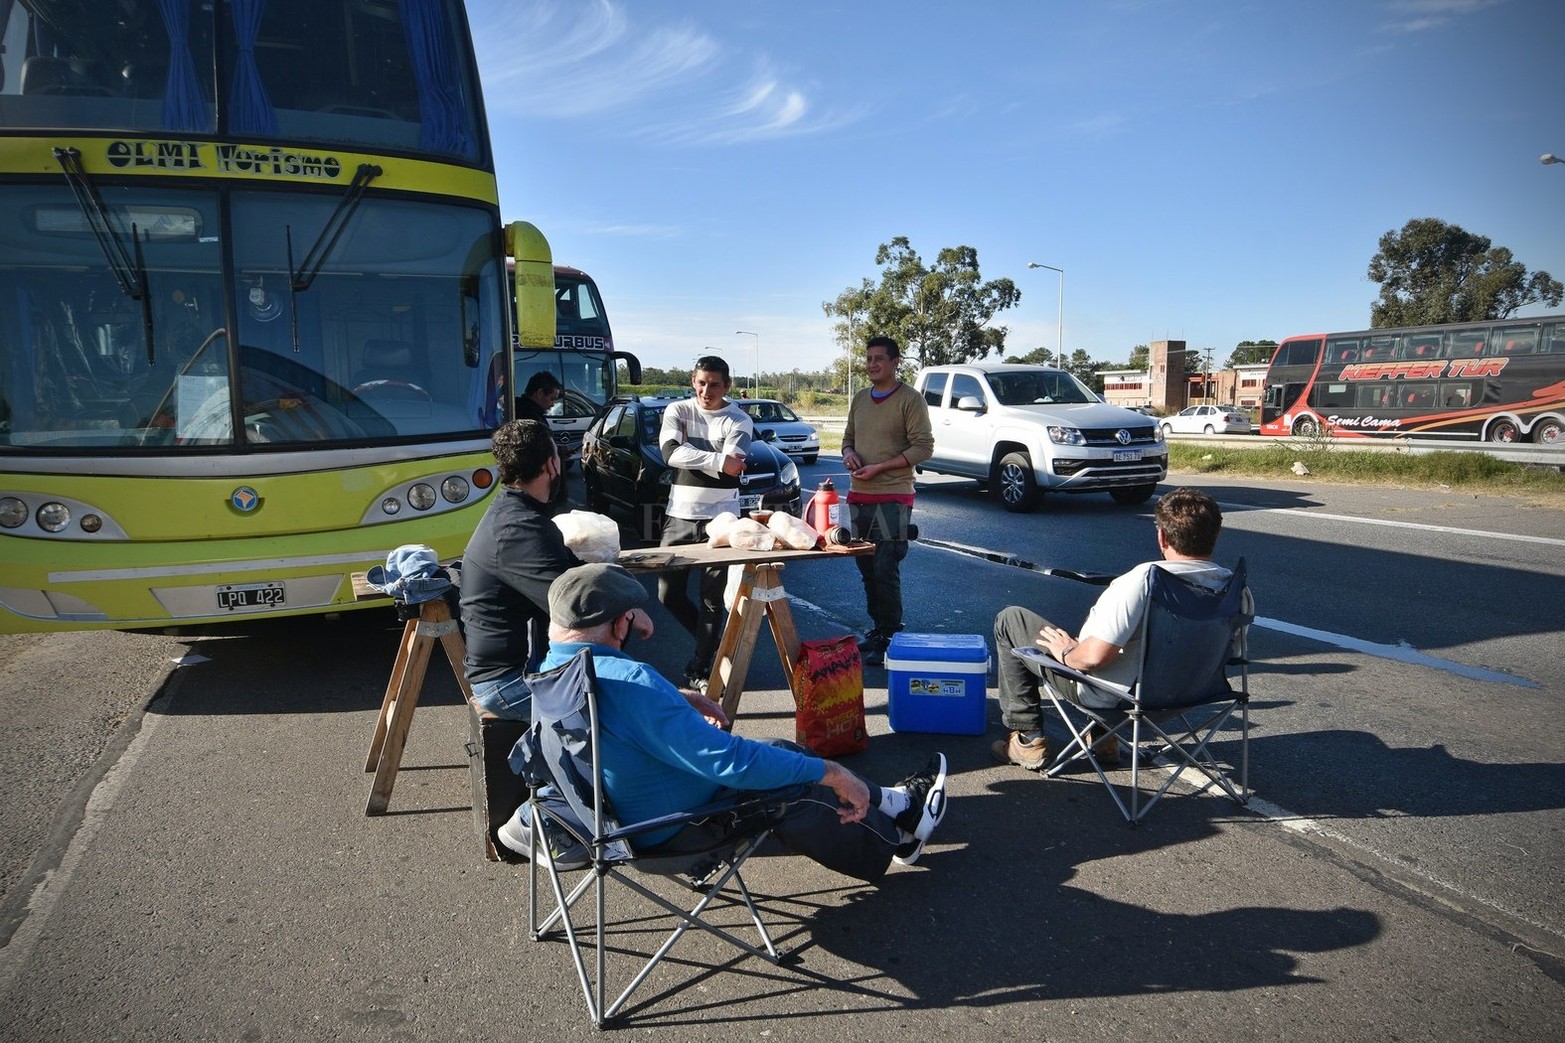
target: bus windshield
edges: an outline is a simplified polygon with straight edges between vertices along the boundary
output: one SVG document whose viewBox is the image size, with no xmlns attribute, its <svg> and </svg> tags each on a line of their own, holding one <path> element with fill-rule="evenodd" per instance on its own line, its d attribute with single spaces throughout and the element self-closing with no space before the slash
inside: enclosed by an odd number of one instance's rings
<svg viewBox="0 0 1565 1043">
<path fill-rule="evenodd" d="M 486 249 L 493 215 L 480 208 L 376 198 L 364 201 L 304 290 L 296 267 L 339 203 L 339 195 L 280 191 L 228 193 L 233 265 L 226 275 L 221 231 L 224 196 L 215 190 L 105 186 L 101 194 L 112 225 L 128 240 L 133 227 L 146 303 L 128 296 L 69 190 L 63 185 L 10 188 L 11 210 L 24 218 L 0 231 L 0 335 L 27 349 L 0 355 L 0 445 L 21 448 L 179 451 L 211 446 L 302 447 L 421 436 L 483 433 L 498 423 L 503 359 L 479 347 L 501 343 L 500 264 Z M 230 343 L 226 310 L 232 300 L 237 340 Z"/>
<path fill-rule="evenodd" d="M 1 4 L 0 126 L 114 128 L 119 131 L 231 136 L 249 143 L 275 140 L 359 145 L 375 151 L 408 150 L 482 162 L 477 86 L 458 74 L 471 67 L 459 5 L 440 0 L 354 0 L 337 4 L 307 0 L 232 0 L 228 3 L 126 2 L 93 14 L 80 0 L 18 0 Z M 233 71 L 216 81 L 209 73 L 213 68 Z"/>
</svg>

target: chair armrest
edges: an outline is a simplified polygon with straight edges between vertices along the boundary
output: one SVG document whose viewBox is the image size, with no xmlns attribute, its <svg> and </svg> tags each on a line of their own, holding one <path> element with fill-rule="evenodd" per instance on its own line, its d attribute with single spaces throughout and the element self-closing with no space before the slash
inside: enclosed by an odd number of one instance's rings
<svg viewBox="0 0 1565 1043">
<path fill-rule="evenodd" d="M 1012 654 L 1024 661 L 1033 663 L 1046 669 L 1052 673 L 1072 679 L 1093 689 L 1107 693 L 1128 701 L 1133 701 L 1130 692 L 1131 688 L 1077 670 L 1063 664 L 1037 647 L 1029 646 L 1012 648 Z"/>
</svg>

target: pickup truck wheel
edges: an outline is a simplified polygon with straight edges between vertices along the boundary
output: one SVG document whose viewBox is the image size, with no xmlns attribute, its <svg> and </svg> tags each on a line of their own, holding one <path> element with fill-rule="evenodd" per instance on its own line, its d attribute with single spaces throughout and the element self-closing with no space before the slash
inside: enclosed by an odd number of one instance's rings
<svg viewBox="0 0 1565 1043">
<path fill-rule="evenodd" d="M 1001 460 L 997 473 L 995 487 L 1003 506 L 1007 511 L 1024 512 L 1031 510 L 1039 496 L 1030 458 L 1025 453 L 1009 453 Z"/>
<path fill-rule="evenodd" d="M 1156 484 L 1139 486 L 1111 488 L 1109 493 L 1117 503 L 1128 506 L 1140 505 L 1150 499 L 1156 489 Z"/>
</svg>

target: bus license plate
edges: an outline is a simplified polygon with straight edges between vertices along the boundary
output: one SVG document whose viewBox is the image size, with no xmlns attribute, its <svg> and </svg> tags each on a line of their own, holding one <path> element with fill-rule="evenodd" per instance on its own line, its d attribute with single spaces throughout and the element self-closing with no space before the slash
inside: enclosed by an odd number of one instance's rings
<svg viewBox="0 0 1565 1043">
<path fill-rule="evenodd" d="M 739 497 L 741 511 L 749 511 L 759 509 L 762 504 L 762 494 L 751 494 Z"/>
<path fill-rule="evenodd" d="M 1124 463 L 1139 462 L 1142 458 L 1141 450 L 1113 450 L 1113 462 L 1118 463 Z"/>
<path fill-rule="evenodd" d="M 270 607 L 282 607 L 285 603 L 285 589 L 282 583 L 273 582 L 253 584 L 219 586 L 216 593 L 218 610 L 235 610 Z"/>
</svg>

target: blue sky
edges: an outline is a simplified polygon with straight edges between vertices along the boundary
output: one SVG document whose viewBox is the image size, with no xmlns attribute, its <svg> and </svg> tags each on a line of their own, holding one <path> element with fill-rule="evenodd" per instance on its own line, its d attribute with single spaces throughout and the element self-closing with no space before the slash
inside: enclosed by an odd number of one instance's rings
<svg viewBox="0 0 1565 1043">
<path fill-rule="evenodd" d="M 681 367 L 712 347 L 748 376 L 757 332 L 763 372 L 822 369 L 840 354 L 821 304 L 878 273 L 876 247 L 903 234 L 928 264 L 944 246 L 974 246 L 985 278 L 1013 278 L 1023 300 L 995 320 L 1008 328 L 1007 354 L 1057 346 L 1059 276 L 1028 261 L 1064 268 L 1064 348 L 1116 363 L 1150 339 L 1179 338 L 1223 361 L 1236 342 L 1366 326 L 1378 288 L 1364 273 L 1382 234 L 1416 217 L 1438 217 L 1510 248 L 1524 265 L 1565 281 L 1565 165 L 1542 166 L 1540 153 L 1565 153 L 1565 5 L 1555 0 L 1372 0 L 1293 3 L 1206 0 L 816 2 L 812 0 L 469 0 L 507 220 L 529 219 L 549 236 L 556 260 L 590 271 L 603 291 L 619 345 L 655 367 Z"/>
</svg>

